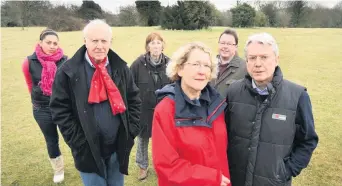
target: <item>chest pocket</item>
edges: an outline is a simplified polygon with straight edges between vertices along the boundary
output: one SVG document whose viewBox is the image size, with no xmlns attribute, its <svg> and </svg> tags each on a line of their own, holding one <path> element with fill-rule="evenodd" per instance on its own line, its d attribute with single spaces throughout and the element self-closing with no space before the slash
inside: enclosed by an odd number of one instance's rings
<svg viewBox="0 0 342 186">
<path fill-rule="evenodd" d="M 267 142 L 275 144 L 291 145 L 295 136 L 296 127 L 295 124 L 295 118 L 296 112 L 291 110 L 276 108 L 268 108 L 263 115 L 263 119 L 262 120 L 263 124 L 261 128 L 261 132 L 260 134 L 261 138 L 260 140 L 264 142 Z"/>
</svg>

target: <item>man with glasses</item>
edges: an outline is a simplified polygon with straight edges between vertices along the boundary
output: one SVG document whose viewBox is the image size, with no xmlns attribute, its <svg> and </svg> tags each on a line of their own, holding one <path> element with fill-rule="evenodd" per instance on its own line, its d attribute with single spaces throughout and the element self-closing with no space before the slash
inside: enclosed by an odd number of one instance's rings
<svg viewBox="0 0 342 186">
<path fill-rule="evenodd" d="M 247 74 L 245 61 L 239 57 L 237 52 L 238 44 L 238 38 L 237 33 L 233 30 L 227 29 L 220 35 L 218 43 L 218 49 L 219 55 L 217 55 L 217 59 L 219 62 L 219 72 L 217 78 L 211 82 L 215 89 L 219 92 L 222 97 L 226 97 L 227 91 L 228 86 L 237 80 L 244 78 L 244 76 Z"/>
<path fill-rule="evenodd" d="M 247 61 L 247 67 L 248 75 L 243 79 L 231 85 L 228 89 L 226 116 L 225 115 L 229 138 L 228 155 L 231 179 L 232 185 L 267 186 L 290 186 L 292 178 L 298 176 L 303 169 L 309 164 L 312 154 L 318 143 L 318 137 L 315 131 L 311 102 L 305 87 L 298 85 L 283 78 L 282 72 L 279 66 L 279 53 L 278 46 L 274 38 L 269 33 L 261 33 L 250 36 L 247 41 L 245 48 L 245 54 Z"/>
<path fill-rule="evenodd" d="M 80 171 L 80 175 L 85 186 L 124 186 L 124 178 L 123 174 L 128 174 L 128 164 L 130 152 L 134 143 L 134 139 L 140 131 L 139 121 L 141 101 L 139 94 L 139 90 L 135 84 L 131 73 L 126 63 L 110 48 L 112 41 L 112 31 L 110 26 L 102 20 L 92 20 L 83 30 L 85 44 L 77 51 L 73 57 L 61 66 L 56 75 L 53 87 L 50 105 L 53 120 L 59 127 L 65 141 L 71 149 L 76 168 Z"/>
</svg>

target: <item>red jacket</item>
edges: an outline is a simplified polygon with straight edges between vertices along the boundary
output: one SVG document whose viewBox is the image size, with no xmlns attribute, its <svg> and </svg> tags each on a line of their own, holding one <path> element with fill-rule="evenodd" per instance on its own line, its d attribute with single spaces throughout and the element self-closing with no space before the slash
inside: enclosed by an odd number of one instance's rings
<svg viewBox="0 0 342 186">
<path fill-rule="evenodd" d="M 218 114 L 211 124 L 211 128 L 206 126 L 178 126 L 179 121 L 184 121 L 189 119 L 175 119 L 175 99 L 166 96 L 157 106 L 155 109 L 152 128 L 152 152 L 154 167 L 158 177 L 158 186 L 165 186 L 220 186 L 222 174 L 230 179 L 228 166 L 227 151 L 228 142 L 223 109 L 215 109 L 213 113 L 209 113 L 207 120 L 208 122 L 214 114 Z M 225 102 L 224 101 L 217 107 L 219 108 Z"/>
<path fill-rule="evenodd" d="M 23 71 L 26 83 L 29 90 L 29 93 L 31 93 L 32 88 L 33 84 L 30 72 L 29 71 L 29 62 L 27 58 L 26 57 L 22 65 L 22 71 Z"/>
</svg>

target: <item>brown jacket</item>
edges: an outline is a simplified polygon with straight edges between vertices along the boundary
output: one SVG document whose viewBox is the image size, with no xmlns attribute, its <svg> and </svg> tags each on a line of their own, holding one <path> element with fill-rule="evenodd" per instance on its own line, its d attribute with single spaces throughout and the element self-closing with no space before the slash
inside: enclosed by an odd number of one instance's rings
<svg viewBox="0 0 342 186">
<path fill-rule="evenodd" d="M 227 98 L 227 90 L 228 86 L 237 80 L 244 78 L 247 73 L 246 64 L 246 63 L 243 59 L 238 56 L 234 56 L 230 62 L 229 63 L 227 67 L 222 74 L 215 79 L 211 81 L 211 85 L 218 91 L 223 98 Z M 218 55 L 217 60 L 221 60 L 219 56 Z"/>
</svg>

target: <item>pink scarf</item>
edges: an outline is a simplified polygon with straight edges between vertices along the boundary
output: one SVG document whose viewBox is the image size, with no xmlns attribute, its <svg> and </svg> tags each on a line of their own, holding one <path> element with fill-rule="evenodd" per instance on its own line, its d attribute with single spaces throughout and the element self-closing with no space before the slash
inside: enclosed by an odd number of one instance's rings
<svg viewBox="0 0 342 186">
<path fill-rule="evenodd" d="M 38 59 L 42 66 L 41 80 L 38 85 L 39 85 L 44 95 L 49 96 L 51 95 L 52 91 L 52 86 L 57 69 L 56 62 L 57 62 L 64 56 L 63 52 L 64 51 L 60 48 L 57 49 L 56 53 L 55 53 L 51 55 L 45 54 L 39 44 L 37 44 L 35 50 L 36 55 Z"/>
</svg>

